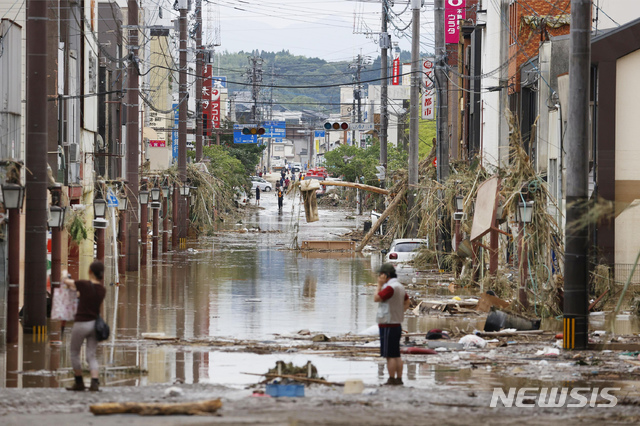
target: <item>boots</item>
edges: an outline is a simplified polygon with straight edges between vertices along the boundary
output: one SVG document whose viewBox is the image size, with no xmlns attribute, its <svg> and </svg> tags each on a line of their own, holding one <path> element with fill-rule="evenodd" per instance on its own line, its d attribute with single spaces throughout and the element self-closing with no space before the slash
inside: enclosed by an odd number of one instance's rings
<svg viewBox="0 0 640 426">
<path fill-rule="evenodd" d="M 89 392 L 90 391 L 96 392 L 99 391 L 99 379 L 95 378 L 92 378 L 91 380 L 91 384 L 89 388 Z"/>
<path fill-rule="evenodd" d="M 84 391 L 85 387 L 82 376 L 75 376 L 75 382 L 73 386 L 65 388 L 68 390 L 71 391 Z"/>
</svg>

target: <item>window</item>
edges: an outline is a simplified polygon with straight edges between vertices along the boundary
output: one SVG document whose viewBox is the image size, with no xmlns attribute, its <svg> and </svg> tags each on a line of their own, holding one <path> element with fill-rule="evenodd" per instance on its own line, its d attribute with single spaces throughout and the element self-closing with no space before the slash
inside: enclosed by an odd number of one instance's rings
<svg viewBox="0 0 640 426">
<path fill-rule="evenodd" d="M 517 39 L 518 19 L 518 15 L 517 11 L 518 5 L 516 1 L 512 0 L 509 6 L 509 29 L 508 27 L 509 35 L 509 44 L 511 45 L 516 43 Z"/>
<path fill-rule="evenodd" d="M 396 245 L 394 251 L 399 253 L 403 253 L 412 252 L 419 249 L 423 244 L 421 243 L 412 243 L 406 242 L 408 243 L 400 243 Z"/>
</svg>

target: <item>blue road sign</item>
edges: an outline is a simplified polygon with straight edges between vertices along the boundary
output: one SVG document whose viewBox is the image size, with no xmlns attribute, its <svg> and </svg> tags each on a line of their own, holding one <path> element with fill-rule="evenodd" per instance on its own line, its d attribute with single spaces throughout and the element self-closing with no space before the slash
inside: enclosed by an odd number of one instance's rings
<svg viewBox="0 0 640 426">
<path fill-rule="evenodd" d="M 265 130 L 265 134 L 261 137 L 268 138 L 275 138 L 277 143 L 282 143 L 282 139 L 286 137 L 286 121 L 266 121 L 262 123 Z"/>
<path fill-rule="evenodd" d="M 314 131 L 314 137 L 317 138 L 324 138 L 325 136 L 325 131 L 323 130 L 318 130 Z"/>
<path fill-rule="evenodd" d="M 252 127 L 256 127 L 255 125 L 251 125 L 245 124 L 244 125 L 234 124 L 234 144 L 257 144 L 258 140 L 257 135 L 244 135 L 241 130 L 246 127 L 250 128 Z"/>
<path fill-rule="evenodd" d="M 110 207 L 118 207 L 118 199 L 114 193 L 113 192 L 111 188 L 109 188 L 107 194 L 107 206 Z"/>
</svg>

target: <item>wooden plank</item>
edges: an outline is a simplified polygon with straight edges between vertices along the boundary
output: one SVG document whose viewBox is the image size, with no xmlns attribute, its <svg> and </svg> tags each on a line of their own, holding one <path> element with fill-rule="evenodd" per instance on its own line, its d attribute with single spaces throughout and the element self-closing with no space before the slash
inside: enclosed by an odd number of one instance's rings
<svg viewBox="0 0 640 426">
<path fill-rule="evenodd" d="M 355 188 L 384 195 L 388 195 L 389 191 L 381 188 L 363 184 L 350 182 L 336 181 L 319 181 L 320 185 L 327 186 L 335 186 Z"/>
<path fill-rule="evenodd" d="M 404 198 L 405 193 L 407 189 L 404 189 L 399 192 L 391 203 L 378 219 L 365 236 L 358 247 L 356 248 L 356 252 L 360 252 L 365 247 L 368 242 L 384 221 L 389 215 Z"/>
<path fill-rule="evenodd" d="M 138 403 L 134 402 L 116 403 L 107 403 L 95 404 L 90 406 L 90 411 L 95 415 L 123 414 L 156 415 L 175 415 L 180 414 L 193 415 L 212 414 L 222 407 L 222 403 L 220 399 L 215 400 L 180 403 Z"/>
<path fill-rule="evenodd" d="M 498 177 L 494 176 L 481 184 L 478 189 L 475 205 L 474 214 L 470 239 L 473 243 L 481 238 L 493 228 L 495 227 L 495 220 L 498 201 L 498 193 L 500 182 Z"/>
<path fill-rule="evenodd" d="M 341 240 L 326 240 L 322 241 L 302 241 L 302 249 L 329 250 L 353 250 L 355 246 L 355 242 L 351 241 Z"/>
</svg>

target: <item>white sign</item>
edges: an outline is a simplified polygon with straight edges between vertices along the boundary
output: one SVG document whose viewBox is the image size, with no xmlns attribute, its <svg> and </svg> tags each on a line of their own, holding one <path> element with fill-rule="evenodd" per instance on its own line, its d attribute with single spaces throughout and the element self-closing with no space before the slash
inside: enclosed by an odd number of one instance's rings
<svg viewBox="0 0 640 426">
<path fill-rule="evenodd" d="M 423 73 L 422 77 L 423 83 L 423 91 L 421 103 L 422 105 L 422 119 L 427 120 L 433 120 L 435 117 L 435 96 L 434 73 L 434 61 L 430 58 L 423 61 Z"/>
<path fill-rule="evenodd" d="M 351 123 L 349 126 L 350 130 L 365 131 L 373 130 L 374 128 L 374 124 L 372 123 Z"/>
</svg>

